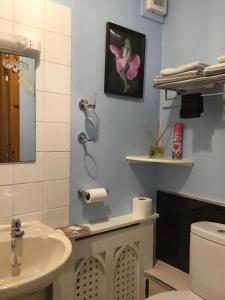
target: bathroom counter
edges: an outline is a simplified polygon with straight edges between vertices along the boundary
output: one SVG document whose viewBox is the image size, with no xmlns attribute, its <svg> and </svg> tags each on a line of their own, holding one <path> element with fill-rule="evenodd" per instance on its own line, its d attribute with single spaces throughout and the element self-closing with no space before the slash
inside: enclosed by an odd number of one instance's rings
<svg viewBox="0 0 225 300">
<path fill-rule="evenodd" d="M 145 276 L 148 277 L 153 277 L 157 279 L 176 290 L 187 289 L 191 288 L 190 287 L 190 278 L 188 274 L 178 269 L 159 260 L 157 260 L 157 261 L 153 268 L 145 271 Z"/>
</svg>

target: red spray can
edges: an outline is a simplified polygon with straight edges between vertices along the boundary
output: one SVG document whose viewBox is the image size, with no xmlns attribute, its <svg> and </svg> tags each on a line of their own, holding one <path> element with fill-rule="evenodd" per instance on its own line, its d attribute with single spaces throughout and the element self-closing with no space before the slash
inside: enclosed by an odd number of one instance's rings
<svg viewBox="0 0 225 300">
<path fill-rule="evenodd" d="M 183 133 L 184 125 L 181 123 L 175 123 L 174 128 L 173 143 L 173 147 L 172 158 L 175 159 L 182 159 L 182 151 L 183 137 Z"/>
</svg>

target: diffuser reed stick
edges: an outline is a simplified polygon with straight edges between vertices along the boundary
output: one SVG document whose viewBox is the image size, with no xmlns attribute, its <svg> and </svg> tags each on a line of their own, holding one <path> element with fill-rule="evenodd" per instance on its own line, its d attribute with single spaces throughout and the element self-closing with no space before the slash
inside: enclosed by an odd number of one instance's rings
<svg viewBox="0 0 225 300">
<path fill-rule="evenodd" d="M 160 123 L 160 121 L 157 122 L 157 127 L 156 132 L 152 131 L 149 127 L 147 123 L 145 123 L 145 126 L 146 130 L 150 137 L 152 144 L 152 145 L 150 148 L 150 157 L 157 158 L 162 157 L 164 153 L 164 149 L 161 145 L 162 140 L 165 135 L 171 127 L 172 126 L 168 125 L 165 127 L 163 127 Z"/>
</svg>

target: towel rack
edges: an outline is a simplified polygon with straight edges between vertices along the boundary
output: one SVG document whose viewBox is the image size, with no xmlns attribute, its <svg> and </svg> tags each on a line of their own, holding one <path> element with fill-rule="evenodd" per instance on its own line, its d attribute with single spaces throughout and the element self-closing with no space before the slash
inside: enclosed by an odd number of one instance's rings
<svg viewBox="0 0 225 300">
<path fill-rule="evenodd" d="M 208 97 L 221 95 L 225 95 L 225 91 L 223 92 L 208 94 L 204 94 L 201 96 L 205 97 Z M 163 106 L 162 108 L 163 110 L 167 110 L 176 108 L 180 108 L 180 105 L 176 104 L 177 105 Z M 209 104 L 219 103 L 223 103 L 225 106 L 225 100 L 221 101 L 222 100 L 218 100 L 210 103 L 209 101 Z M 179 99 L 179 97 L 175 97 L 177 98 L 174 98 L 174 100 Z M 172 100 L 171 98 L 170 100 Z"/>
<path fill-rule="evenodd" d="M 169 97 L 168 96 L 168 91 L 170 90 L 166 89 L 165 92 L 165 100 L 168 101 L 172 101 L 177 99 L 181 99 L 180 98 L 184 93 L 184 91 L 173 91 L 178 93 L 177 94 L 176 96 L 171 98 Z M 211 97 L 216 96 L 225 95 L 225 91 L 220 91 L 222 92 L 217 92 L 202 94 L 203 97 Z"/>
</svg>

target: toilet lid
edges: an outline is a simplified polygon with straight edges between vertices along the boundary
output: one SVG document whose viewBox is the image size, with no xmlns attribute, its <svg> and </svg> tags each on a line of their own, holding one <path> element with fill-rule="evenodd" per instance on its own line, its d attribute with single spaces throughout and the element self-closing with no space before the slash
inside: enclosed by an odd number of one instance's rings
<svg viewBox="0 0 225 300">
<path fill-rule="evenodd" d="M 148 300 L 204 300 L 192 292 L 187 290 L 185 292 L 185 290 L 183 291 L 171 291 L 158 294 L 147 299 Z"/>
</svg>

